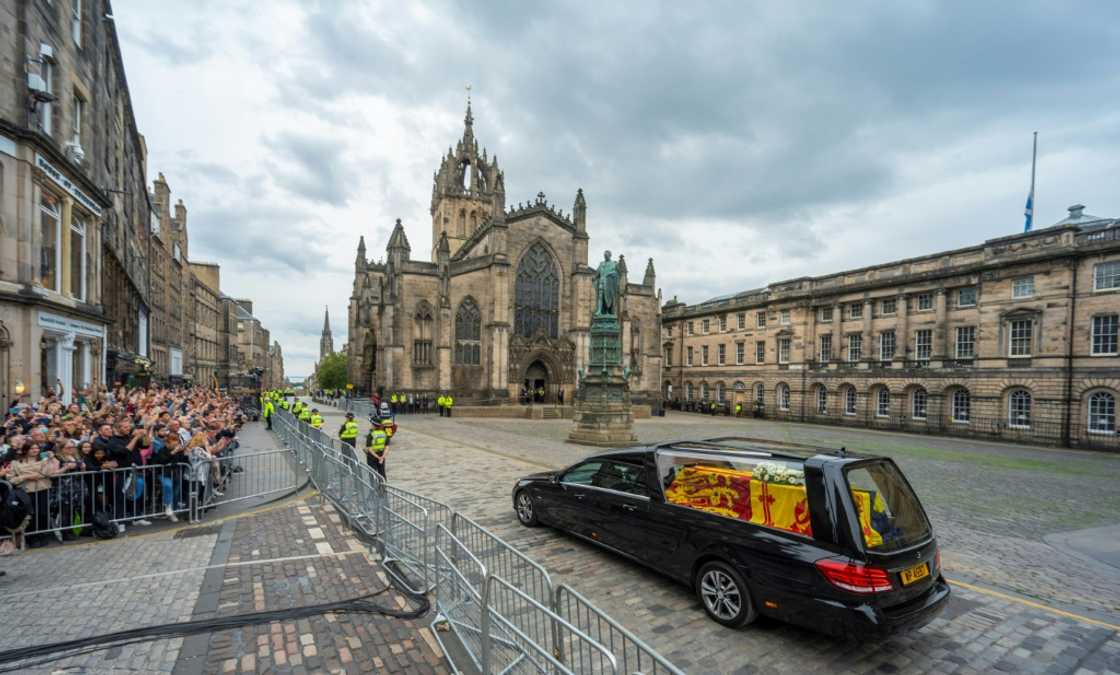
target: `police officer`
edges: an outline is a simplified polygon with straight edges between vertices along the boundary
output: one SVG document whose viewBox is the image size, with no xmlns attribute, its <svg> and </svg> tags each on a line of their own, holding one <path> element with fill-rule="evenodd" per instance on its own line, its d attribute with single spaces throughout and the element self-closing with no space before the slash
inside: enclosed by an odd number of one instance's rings
<svg viewBox="0 0 1120 675">
<path fill-rule="evenodd" d="M 275 412 L 275 407 L 271 397 L 265 399 L 262 408 L 262 413 L 265 419 L 268 431 L 272 429 L 272 417 Z"/>
<path fill-rule="evenodd" d="M 391 410 L 395 413 L 397 409 L 398 403 L 398 395 L 395 393 L 391 393 L 390 398 Z"/>
<path fill-rule="evenodd" d="M 741 402 L 737 402 L 735 406 L 735 416 L 737 417 L 741 417 L 742 411 L 742 404 Z"/>
<path fill-rule="evenodd" d="M 375 424 L 370 430 L 365 440 L 366 460 L 367 465 L 375 471 L 384 479 L 386 479 L 385 462 L 388 452 L 388 443 L 389 437 L 384 428 L 379 424 Z"/>
<path fill-rule="evenodd" d="M 454 403 L 453 395 L 448 394 L 446 397 L 446 413 L 449 418 L 452 416 L 452 411 Z"/>
<path fill-rule="evenodd" d="M 345 444 L 354 449 L 359 432 L 358 424 L 354 419 L 353 412 L 347 412 L 345 421 L 340 428 L 339 433 L 339 439 Z"/>
<path fill-rule="evenodd" d="M 312 413 L 310 407 L 305 405 L 301 407 L 298 418 L 301 422 L 310 423 L 312 419 Z"/>
<path fill-rule="evenodd" d="M 317 408 L 313 408 L 311 411 L 309 423 L 314 429 L 318 430 L 322 428 L 324 421 Z"/>
</svg>

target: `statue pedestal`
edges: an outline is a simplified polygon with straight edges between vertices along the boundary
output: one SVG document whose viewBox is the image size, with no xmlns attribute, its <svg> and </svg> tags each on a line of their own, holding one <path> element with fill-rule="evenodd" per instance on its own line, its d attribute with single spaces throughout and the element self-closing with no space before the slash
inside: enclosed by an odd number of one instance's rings
<svg viewBox="0 0 1120 675">
<path fill-rule="evenodd" d="M 591 348 L 588 373 L 584 376 L 574 402 L 574 427 L 568 438 L 568 442 L 604 447 L 625 447 L 637 444 L 637 439 L 633 431 L 633 419 L 628 382 L 621 364 L 621 343 L 619 326 L 616 317 L 594 317 L 591 329 Z"/>
</svg>

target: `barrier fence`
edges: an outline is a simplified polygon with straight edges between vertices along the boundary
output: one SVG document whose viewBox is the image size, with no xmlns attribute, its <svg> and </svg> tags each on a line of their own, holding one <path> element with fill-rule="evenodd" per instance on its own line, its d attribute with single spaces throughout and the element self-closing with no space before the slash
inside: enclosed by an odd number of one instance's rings
<svg viewBox="0 0 1120 675">
<path fill-rule="evenodd" d="M 276 410 L 272 430 L 305 469 L 322 496 L 332 502 L 353 526 L 374 537 L 380 546 L 387 571 L 415 592 L 434 592 L 436 613 L 432 625 L 438 641 L 445 629 L 455 636 L 476 670 L 486 673 L 628 673 L 683 675 L 683 672 L 569 586 L 554 584 L 546 569 L 482 526 L 439 501 L 387 483 L 347 446 L 295 419 L 289 411 Z M 369 401 L 349 400 L 347 410 L 365 414 L 361 404 Z"/>
<path fill-rule="evenodd" d="M 169 516 L 199 523 L 206 511 L 225 504 L 293 491 L 306 484 L 306 478 L 287 449 L 239 453 L 233 447 L 210 461 L 200 461 L 184 455 L 178 462 L 104 469 L 97 471 L 80 471 L 72 469 L 76 465 L 59 456 L 59 472 L 50 477 L 50 487 L 28 493 L 32 503 L 31 520 L 22 532 L 20 546 L 26 546 L 27 538 L 52 534 L 62 538 L 78 537 L 93 527 L 95 516 L 102 515 L 111 523 L 124 525 Z"/>
</svg>

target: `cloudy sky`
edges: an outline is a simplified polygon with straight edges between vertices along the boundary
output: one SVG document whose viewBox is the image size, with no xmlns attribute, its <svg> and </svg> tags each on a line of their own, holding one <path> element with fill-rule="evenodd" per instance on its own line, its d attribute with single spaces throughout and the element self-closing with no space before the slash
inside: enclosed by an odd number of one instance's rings
<svg viewBox="0 0 1120 675">
<path fill-rule="evenodd" d="M 324 305 L 330 305 L 336 347 L 345 342 L 345 318 L 358 236 L 365 235 L 371 258 L 381 258 L 394 219 L 402 218 L 417 258 L 430 250 L 430 182 L 443 152 L 461 136 L 466 83 L 472 84 L 476 136 L 505 169 L 508 202 L 528 201 L 539 191 L 568 212 L 578 186 L 587 194 L 592 250 L 622 251 L 636 267 L 653 256 L 664 295 L 691 302 L 804 274 L 820 274 L 948 249 L 1019 231 L 1029 179 L 1031 131 L 1040 131 L 1036 223 L 1051 224 L 1077 201 L 1099 216 L 1120 216 L 1120 67 L 1120 14 L 1114 2 L 708 2 L 702 3 L 328 2 L 236 0 L 114 1 L 137 121 L 149 144 L 151 177 L 160 170 L 187 207 L 191 258 L 221 262 L 223 291 L 256 299 L 256 313 L 284 347 L 288 374 L 307 375 L 317 357 Z"/>
</svg>

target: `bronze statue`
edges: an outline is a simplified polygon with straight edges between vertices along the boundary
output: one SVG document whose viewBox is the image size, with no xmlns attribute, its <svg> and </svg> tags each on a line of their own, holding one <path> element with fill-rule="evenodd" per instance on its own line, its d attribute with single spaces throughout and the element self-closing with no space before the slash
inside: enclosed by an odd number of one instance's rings
<svg viewBox="0 0 1120 675">
<path fill-rule="evenodd" d="M 594 283 L 596 294 L 596 303 L 595 316 L 617 316 L 617 309 L 616 305 L 619 292 L 619 284 L 620 276 L 618 270 L 617 263 L 611 260 L 611 253 L 608 249 L 604 254 L 604 259 L 597 268 Z"/>
</svg>

